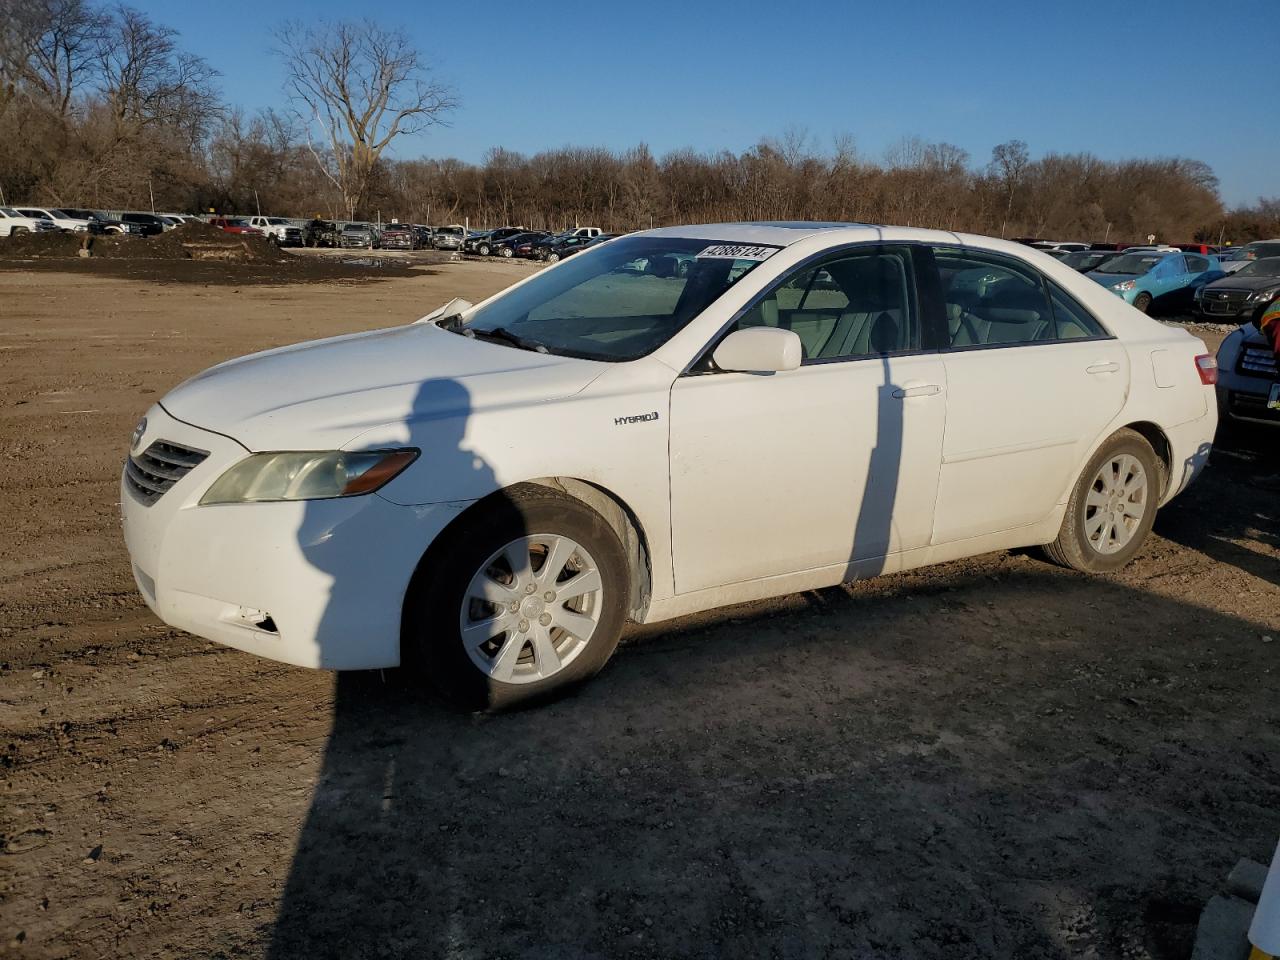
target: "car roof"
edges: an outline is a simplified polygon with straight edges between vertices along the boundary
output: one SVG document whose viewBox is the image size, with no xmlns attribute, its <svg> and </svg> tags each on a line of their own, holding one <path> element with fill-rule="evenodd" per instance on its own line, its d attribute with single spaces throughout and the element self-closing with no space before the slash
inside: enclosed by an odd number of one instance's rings
<svg viewBox="0 0 1280 960">
<path fill-rule="evenodd" d="M 754 243 L 785 247 L 819 233 L 838 230 L 863 230 L 876 229 L 874 225 L 846 222 L 770 221 L 733 222 L 685 225 L 658 228 L 642 232 L 647 236 L 718 240 L 726 242 Z"/>
</svg>

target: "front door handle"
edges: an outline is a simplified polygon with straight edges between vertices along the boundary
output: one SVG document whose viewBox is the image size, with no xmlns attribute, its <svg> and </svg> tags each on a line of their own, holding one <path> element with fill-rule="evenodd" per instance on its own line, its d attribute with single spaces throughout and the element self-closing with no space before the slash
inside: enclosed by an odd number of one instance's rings
<svg viewBox="0 0 1280 960">
<path fill-rule="evenodd" d="M 912 385 L 898 388 L 893 391 L 892 396 L 897 399 L 901 399 L 913 397 L 933 396 L 939 394 L 942 388 L 937 384 L 914 384 Z"/>
<path fill-rule="evenodd" d="M 1116 362 L 1109 361 L 1105 362 L 1094 363 L 1086 368 L 1086 373 L 1095 375 L 1107 373 L 1114 373 L 1120 369 L 1120 365 Z"/>
</svg>

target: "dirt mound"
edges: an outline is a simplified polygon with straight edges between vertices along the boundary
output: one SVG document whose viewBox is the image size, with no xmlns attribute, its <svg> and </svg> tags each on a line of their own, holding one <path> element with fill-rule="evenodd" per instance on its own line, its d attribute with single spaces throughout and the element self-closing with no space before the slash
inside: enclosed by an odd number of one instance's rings
<svg viewBox="0 0 1280 960">
<path fill-rule="evenodd" d="M 90 238 L 90 253 L 92 258 L 143 260 L 207 260 L 235 263 L 279 263 L 291 258 L 262 236 L 230 234 L 201 222 L 193 221 L 157 236 L 103 235 Z M 0 257 L 18 259 L 77 257 L 84 237 L 78 235 L 59 233 L 38 235 L 28 234 L 0 241 Z"/>
</svg>

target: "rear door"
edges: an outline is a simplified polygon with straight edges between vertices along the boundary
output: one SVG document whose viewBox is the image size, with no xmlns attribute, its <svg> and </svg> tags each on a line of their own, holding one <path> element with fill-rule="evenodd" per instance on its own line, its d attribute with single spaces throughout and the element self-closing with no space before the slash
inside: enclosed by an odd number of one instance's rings
<svg viewBox="0 0 1280 960">
<path fill-rule="evenodd" d="M 935 252 L 950 344 L 944 355 L 948 403 L 932 542 L 943 543 L 1016 528 L 1044 519 L 1073 480 L 1088 449 L 1124 405 L 1129 373 L 1128 353 L 1082 305 L 1031 267 L 1013 257 L 969 248 L 937 248 Z"/>
</svg>

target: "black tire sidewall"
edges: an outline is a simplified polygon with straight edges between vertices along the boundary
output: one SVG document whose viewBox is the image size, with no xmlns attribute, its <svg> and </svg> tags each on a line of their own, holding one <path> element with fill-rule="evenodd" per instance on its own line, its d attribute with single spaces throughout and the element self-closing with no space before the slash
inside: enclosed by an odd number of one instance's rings
<svg viewBox="0 0 1280 960">
<path fill-rule="evenodd" d="M 1150 313 L 1149 312 L 1153 299 L 1148 293 L 1142 293 L 1134 300 L 1134 307 L 1144 314 Z"/>
<path fill-rule="evenodd" d="M 577 500 L 549 488 L 530 486 L 494 496 L 444 535 L 419 568 L 406 598 L 401 660 L 410 670 L 424 675 L 446 698 L 465 709 L 494 710 L 540 702 L 564 693 L 594 676 L 606 663 L 616 647 L 629 607 L 629 574 L 625 552 L 614 530 L 600 515 Z M 600 620 L 586 648 L 566 668 L 546 680 L 522 684 L 508 684 L 492 680 L 474 665 L 463 647 L 458 624 L 463 595 L 477 569 L 497 550 L 514 539 L 535 534 L 560 534 L 574 539 L 589 552 L 598 565 L 605 588 Z"/>
<path fill-rule="evenodd" d="M 1078 480 L 1068 504 L 1069 515 L 1064 522 L 1070 524 L 1071 543 L 1065 545 L 1069 552 L 1077 555 L 1071 565 L 1087 572 L 1110 572 L 1126 565 L 1142 548 L 1152 528 L 1165 485 L 1165 469 L 1150 444 L 1139 434 L 1126 430 L 1110 437 L 1092 457 Z M 1126 453 L 1138 459 L 1147 475 L 1149 487 L 1148 507 L 1137 531 L 1125 547 L 1113 554 L 1102 554 L 1090 544 L 1085 527 L 1085 502 L 1094 480 L 1105 462 Z"/>
</svg>

